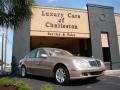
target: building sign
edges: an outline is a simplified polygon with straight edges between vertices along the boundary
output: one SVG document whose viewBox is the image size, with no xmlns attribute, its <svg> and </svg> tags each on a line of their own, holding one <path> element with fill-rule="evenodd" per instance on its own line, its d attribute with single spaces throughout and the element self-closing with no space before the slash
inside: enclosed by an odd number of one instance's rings
<svg viewBox="0 0 120 90">
<path fill-rule="evenodd" d="M 31 36 L 37 35 L 38 36 L 43 36 L 43 34 L 46 36 L 65 37 L 79 37 L 84 36 L 85 38 L 89 38 L 89 32 L 88 23 L 88 19 L 87 12 L 79 10 L 68 9 L 62 8 L 45 7 L 33 7 L 33 15 L 31 21 Z M 82 34 L 84 35 L 79 35 Z M 45 34 L 46 32 L 46 35 Z"/>
<path fill-rule="evenodd" d="M 73 33 L 65 33 L 53 32 L 48 32 L 48 35 L 51 36 L 64 37 L 75 37 L 75 34 Z"/>
<path fill-rule="evenodd" d="M 50 22 L 46 22 L 45 26 L 48 27 L 57 28 L 61 28 L 74 29 L 78 29 L 78 26 L 76 25 L 67 25 L 60 23 L 54 24 Z"/>
<path fill-rule="evenodd" d="M 59 17 L 58 22 L 59 23 L 54 23 L 49 21 L 45 23 L 45 25 L 46 27 L 59 28 L 74 29 L 78 29 L 78 26 L 77 25 L 69 24 L 64 24 L 65 20 L 64 15 L 63 13 L 58 13 L 50 12 L 46 11 L 48 12 L 44 11 L 41 11 L 42 16 L 48 17 L 52 17 L 50 18 L 55 17 Z M 80 15 L 75 15 L 71 13 L 69 13 L 68 12 L 67 17 L 72 19 L 72 18 L 76 19 L 74 18 L 79 19 L 80 19 Z"/>
</svg>

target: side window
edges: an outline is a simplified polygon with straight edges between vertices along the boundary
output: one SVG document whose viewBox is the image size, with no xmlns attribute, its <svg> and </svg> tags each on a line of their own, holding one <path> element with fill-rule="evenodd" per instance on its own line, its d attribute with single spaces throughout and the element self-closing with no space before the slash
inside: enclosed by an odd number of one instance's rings
<svg viewBox="0 0 120 90">
<path fill-rule="evenodd" d="M 41 57 L 42 54 L 46 54 L 46 52 L 42 49 L 38 49 L 36 57 L 38 58 Z"/>
<path fill-rule="evenodd" d="M 29 58 L 35 58 L 36 56 L 36 54 L 37 50 L 32 50 L 34 51 L 30 52 Z"/>
<path fill-rule="evenodd" d="M 29 58 L 30 54 L 29 52 L 24 58 Z"/>
</svg>

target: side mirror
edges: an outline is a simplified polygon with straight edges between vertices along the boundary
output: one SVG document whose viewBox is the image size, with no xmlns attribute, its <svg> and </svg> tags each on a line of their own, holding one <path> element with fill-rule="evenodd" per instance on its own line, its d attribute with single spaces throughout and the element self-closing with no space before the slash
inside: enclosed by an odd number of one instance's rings
<svg viewBox="0 0 120 90">
<path fill-rule="evenodd" d="M 46 58 L 49 57 L 45 54 L 41 54 L 41 55 L 42 58 Z"/>
</svg>

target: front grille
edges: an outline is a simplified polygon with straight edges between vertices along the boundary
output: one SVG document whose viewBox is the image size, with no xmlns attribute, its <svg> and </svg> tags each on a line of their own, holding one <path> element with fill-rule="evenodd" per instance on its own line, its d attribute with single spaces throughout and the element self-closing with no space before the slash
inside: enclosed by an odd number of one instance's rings
<svg viewBox="0 0 120 90">
<path fill-rule="evenodd" d="M 100 67 L 101 65 L 100 61 L 96 60 L 94 61 L 89 61 L 90 66 L 95 67 Z"/>
<path fill-rule="evenodd" d="M 95 72 L 90 72 L 90 75 L 99 75 L 103 73 L 103 71 L 99 71 Z"/>
</svg>

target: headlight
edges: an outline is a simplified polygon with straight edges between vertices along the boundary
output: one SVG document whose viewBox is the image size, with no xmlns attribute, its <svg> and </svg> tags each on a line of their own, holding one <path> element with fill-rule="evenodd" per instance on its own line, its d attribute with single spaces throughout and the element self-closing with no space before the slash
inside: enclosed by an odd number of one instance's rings
<svg viewBox="0 0 120 90">
<path fill-rule="evenodd" d="M 84 60 L 78 60 L 77 59 L 73 60 L 73 62 L 74 66 L 78 69 L 84 68 L 88 68 L 89 66 L 88 62 L 87 62 Z"/>
<path fill-rule="evenodd" d="M 96 59 L 96 60 L 100 61 L 101 65 L 104 65 L 104 62 L 102 60 Z"/>
</svg>

